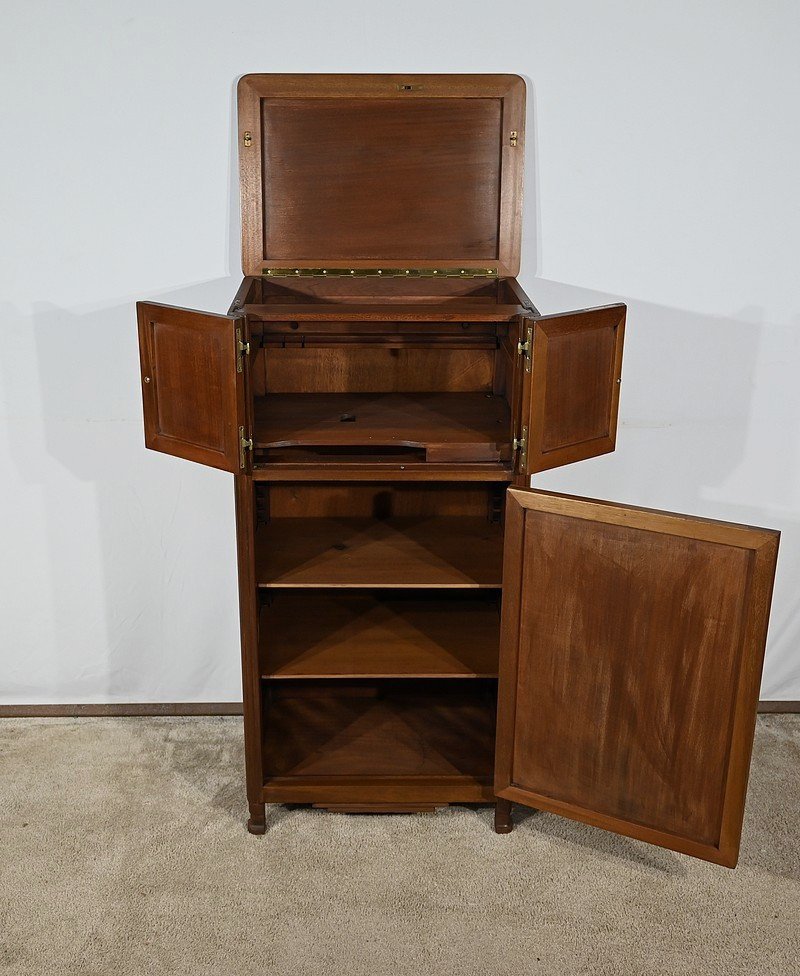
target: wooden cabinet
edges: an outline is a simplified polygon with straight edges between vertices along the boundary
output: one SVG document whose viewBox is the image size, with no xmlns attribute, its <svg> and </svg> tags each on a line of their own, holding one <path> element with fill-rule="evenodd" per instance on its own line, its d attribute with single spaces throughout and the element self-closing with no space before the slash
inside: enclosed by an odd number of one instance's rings
<svg viewBox="0 0 800 976">
<path fill-rule="evenodd" d="M 622 304 L 543 317 L 518 285 L 525 84 L 516 76 L 250 75 L 239 83 L 239 109 L 244 279 L 227 316 L 141 302 L 138 307 L 146 445 L 235 474 L 249 830 L 265 831 L 265 802 L 300 802 L 342 811 L 413 811 L 459 802 L 496 803 L 496 830 L 511 830 L 511 803 L 528 804 L 732 867 L 737 858 L 778 537 L 771 531 L 531 490 L 532 473 L 614 451 L 626 310 Z"/>
</svg>

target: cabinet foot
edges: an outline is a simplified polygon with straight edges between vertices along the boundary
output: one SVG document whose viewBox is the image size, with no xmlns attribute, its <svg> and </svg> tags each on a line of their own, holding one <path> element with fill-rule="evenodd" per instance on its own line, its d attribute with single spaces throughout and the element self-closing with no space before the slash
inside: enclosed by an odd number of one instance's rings
<svg viewBox="0 0 800 976">
<path fill-rule="evenodd" d="M 494 826 L 495 833 L 504 834 L 510 833 L 513 829 L 513 822 L 511 816 L 511 810 L 512 806 L 511 801 L 503 799 L 498 799 L 495 805 Z"/>
<path fill-rule="evenodd" d="M 247 829 L 251 834 L 260 835 L 265 834 L 266 830 L 265 803 L 251 803 L 249 806 L 250 817 L 247 823 Z"/>
</svg>

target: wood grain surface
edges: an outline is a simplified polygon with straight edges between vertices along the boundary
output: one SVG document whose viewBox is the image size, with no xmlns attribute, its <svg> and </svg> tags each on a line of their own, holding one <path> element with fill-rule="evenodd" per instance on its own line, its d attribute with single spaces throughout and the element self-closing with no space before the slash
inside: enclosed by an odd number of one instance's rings
<svg viewBox="0 0 800 976">
<path fill-rule="evenodd" d="M 778 536 L 770 531 L 513 488 L 507 506 L 496 789 L 500 796 L 586 821 L 723 864 L 736 864 Z"/>
</svg>

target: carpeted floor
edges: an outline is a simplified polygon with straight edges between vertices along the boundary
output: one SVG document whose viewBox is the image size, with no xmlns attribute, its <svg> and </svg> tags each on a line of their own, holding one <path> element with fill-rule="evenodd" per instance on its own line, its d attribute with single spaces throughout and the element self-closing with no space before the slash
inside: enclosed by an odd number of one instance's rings
<svg viewBox="0 0 800 976">
<path fill-rule="evenodd" d="M 281 807 L 268 808 L 268 834 L 256 839 L 244 831 L 241 720 L 232 718 L 6 720 L 0 723 L 0 973 L 29 976 L 118 976 L 156 974 L 295 976 L 414 974 L 505 976 L 520 974 L 778 974 L 800 974 L 800 716 L 763 716 L 759 721 L 740 866 L 734 872 L 546 815 L 516 811 L 517 828 L 507 837 L 492 833 L 489 809 L 450 808 L 429 816 L 350 816 Z"/>
</svg>

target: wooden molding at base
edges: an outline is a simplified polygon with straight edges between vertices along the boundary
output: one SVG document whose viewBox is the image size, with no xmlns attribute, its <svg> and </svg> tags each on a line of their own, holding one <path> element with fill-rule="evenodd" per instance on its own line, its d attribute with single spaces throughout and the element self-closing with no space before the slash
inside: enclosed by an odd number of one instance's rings
<svg viewBox="0 0 800 976">
<path fill-rule="evenodd" d="M 796 700 L 765 700 L 759 702 L 758 713 L 796 713 L 800 712 L 800 701 Z"/>
<path fill-rule="evenodd" d="M 173 703 L 100 703 L 78 704 L 36 704 L 0 705 L 0 718 L 51 717 L 134 717 L 157 716 L 221 716 L 242 714 L 242 702 L 225 702 Z"/>
<path fill-rule="evenodd" d="M 0 718 L 65 717 L 84 717 L 213 716 L 242 716 L 242 702 L 222 702 L 174 703 L 101 703 L 79 704 L 36 704 L 0 705 Z M 800 713 L 800 700 L 767 700 L 759 702 L 758 711 L 765 714 L 788 713 Z"/>
</svg>

